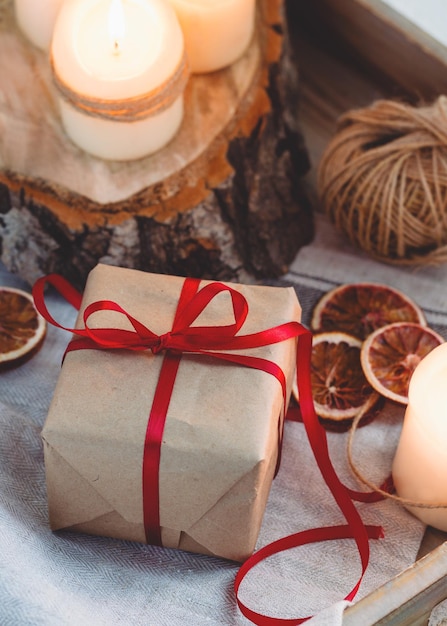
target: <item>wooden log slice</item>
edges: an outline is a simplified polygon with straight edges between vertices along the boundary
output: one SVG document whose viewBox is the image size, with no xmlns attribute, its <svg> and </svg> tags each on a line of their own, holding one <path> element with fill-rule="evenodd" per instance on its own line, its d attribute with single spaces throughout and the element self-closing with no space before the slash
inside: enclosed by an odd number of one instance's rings
<svg viewBox="0 0 447 626">
<path fill-rule="evenodd" d="M 99 262 L 177 275 L 245 282 L 282 275 L 300 247 L 311 240 L 313 233 L 312 209 L 301 186 L 301 178 L 308 168 L 307 154 L 297 120 L 297 68 L 286 30 L 285 8 L 281 0 L 258 0 L 257 32 L 246 54 L 227 70 L 191 77 L 185 95 L 185 116 L 180 132 L 169 145 L 154 155 L 132 162 L 109 162 L 89 156 L 71 143 L 62 129 L 47 56 L 29 44 L 16 27 L 11 0 L 0 0 L 0 254 L 6 267 L 30 283 L 43 274 L 59 271 L 81 289 L 89 270 Z"/>
</svg>

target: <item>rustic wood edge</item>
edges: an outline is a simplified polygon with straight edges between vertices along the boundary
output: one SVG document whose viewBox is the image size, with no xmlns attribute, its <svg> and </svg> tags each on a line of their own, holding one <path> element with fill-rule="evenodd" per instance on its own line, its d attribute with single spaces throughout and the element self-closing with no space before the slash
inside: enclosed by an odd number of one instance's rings
<svg viewBox="0 0 447 626">
<path fill-rule="evenodd" d="M 343 618 L 343 626 L 371 626 L 375 625 L 388 626 L 414 626 L 427 623 L 429 615 L 434 607 L 447 598 L 447 541 L 440 546 L 422 558 L 414 564 L 367 596 L 345 610 Z"/>
<path fill-rule="evenodd" d="M 445 46 L 409 19 L 382 0 L 356 0 L 359 4 L 363 5 L 366 9 L 383 21 L 391 27 L 399 31 L 406 38 L 415 43 L 422 53 L 428 55 L 432 58 L 436 58 L 444 64 L 447 64 L 447 50 Z"/>
<path fill-rule="evenodd" d="M 396 97 L 407 98 L 416 102 L 433 100 L 438 94 L 447 92 L 447 49 L 420 28 L 379 0 L 342 0 L 315 0 L 311 3 L 302 3 L 297 13 L 318 38 L 336 39 L 340 46 L 345 46 L 353 59 L 357 57 L 373 71 L 394 82 L 396 86 Z"/>
</svg>

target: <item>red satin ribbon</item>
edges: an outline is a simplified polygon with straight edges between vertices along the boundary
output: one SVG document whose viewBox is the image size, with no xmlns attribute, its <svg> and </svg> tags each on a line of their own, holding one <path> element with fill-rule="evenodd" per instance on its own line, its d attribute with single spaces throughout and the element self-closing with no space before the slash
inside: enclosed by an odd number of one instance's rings
<svg viewBox="0 0 447 626">
<path fill-rule="evenodd" d="M 110 349 L 151 350 L 155 354 L 166 351 L 148 421 L 143 460 L 143 495 L 144 520 L 148 542 L 161 545 L 158 480 L 161 444 L 167 412 L 182 354 L 189 353 L 208 356 L 263 371 L 275 377 L 281 385 L 285 408 L 286 402 L 286 381 L 283 371 L 273 362 L 263 358 L 226 353 L 220 350 L 242 350 L 264 346 L 299 337 L 297 359 L 297 378 L 303 422 L 318 466 L 334 498 L 347 521 L 347 525 L 316 529 L 295 534 L 268 545 L 250 557 L 240 569 L 235 581 L 235 591 L 239 608 L 246 617 L 259 626 L 299 624 L 310 618 L 286 620 L 264 616 L 253 611 L 243 604 L 238 595 L 240 584 L 251 569 L 262 560 L 276 553 L 311 542 L 351 537 L 356 542 L 362 565 L 362 573 L 357 583 L 345 598 L 351 600 L 357 592 L 369 561 L 369 539 L 382 537 L 382 528 L 365 526 L 351 499 L 374 500 L 375 495 L 352 491 L 341 483 L 330 461 L 326 434 L 315 413 L 312 396 L 310 370 L 312 334 L 299 323 L 292 321 L 260 332 L 236 336 L 242 327 L 248 314 L 248 305 L 243 295 L 229 286 L 218 282 L 210 283 L 199 290 L 199 280 L 188 278 L 184 281 L 176 312 L 172 330 L 164 335 L 158 336 L 111 300 L 96 301 L 85 308 L 83 318 L 85 327 L 81 329 L 64 328 L 50 315 L 44 300 L 45 284 L 50 284 L 76 308 L 80 309 L 81 295 L 59 275 L 52 274 L 36 281 L 32 291 L 36 307 L 49 323 L 80 336 L 69 344 L 66 352 L 82 349 Z M 230 295 L 235 320 L 233 324 L 218 326 L 191 326 L 214 297 L 225 291 Z M 90 328 L 89 317 L 100 310 L 114 311 L 126 317 L 134 330 L 110 328 Z"/>
<path fill-rule="evenodd" d="M 349 601 L 354 598 L 359 588 L 369 561 L 369 538 L 377 539 L 383 537 L 382 527 L 366 527 L 352 501 L 352 495 L 361 495 L 351 491 L 341 483 L 330 460 L 326 434 L 315 413 L 312 396 L 310 362 L 312 346 L 312 335 L 308 332 L 300 336 L 297 358 L 297 379 L 302 417 L 308 438 L 320 471 L 348 524 L 344 526 L 339 526 L 313 529 L 288 536 L 266 546 L 250 557 L 241 567 L 236 577 L 234 587 L 239 608 L 245 616 L 258 626 L 288 626 L 301 624 L 312 617 L 290 619 L 274 618 L 257 613 L 243 604 L 238 594 L 241 583 L 250 570 L 264 559 L 280 552 L 310 543 L 351 537 L 356 543 L 361 560 L 362 570 L 360 578 L 352 589 L 344 598 Z"/>
</svg>

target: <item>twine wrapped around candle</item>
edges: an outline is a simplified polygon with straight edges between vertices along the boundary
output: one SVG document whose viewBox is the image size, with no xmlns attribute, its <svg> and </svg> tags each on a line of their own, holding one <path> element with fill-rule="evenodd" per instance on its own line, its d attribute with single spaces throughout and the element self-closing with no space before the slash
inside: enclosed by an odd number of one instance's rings
<svg viewBox="0 0 447 626">
<path fill-rule="evenodd" d="M 52 74 L 54 83 L 60 95 L 76 109 L 87 115 L 98 118 L 124 122 L 138 121 L 156 115 L 169 108 L 183 92 L 189 78 L 189 69 L 186 54 L 184 54 L 175 72 L 163 83 L 153 90 L 135 97 L 118 100 L 109 100 L 91 97 L 77 92 L 72 89 L 57 75 L 52 58 L 51 63 Z"/>
<path fill-rule="evenodd" d="M 369 107 L 348 112 L 340 118 L 337 131 L 324 152 L 318 171 L 318 189 L 323 208 L 339 230 L 348 236 L 351 242 L 380 260 L 390 263 L 406 265 L 432 265 L 447 262 L 447 97 L 442 96 L 432 105 L 418 108 L 394 101 L 380 100 Z"/>
<path fill-rule="evenodd" d="M 363 416 L 363 412 L 360 412 L 353 421 L 349 433 L 347 448 L 347 457 L 350 468 L 353 473 L 358 480 L 370 489 L 386 498 L 393 500 L 407 507 L 409 506 L 424 509 L 447 509 L 447 502 L 440 502 L 432 503 L 416 501 L 402 497 L 383 488 L 383 486 L 379 486 L 367 478 L 365 476 L 354 460 L 353 455 L 354 436 L 356 431 Z"/>
</svg>

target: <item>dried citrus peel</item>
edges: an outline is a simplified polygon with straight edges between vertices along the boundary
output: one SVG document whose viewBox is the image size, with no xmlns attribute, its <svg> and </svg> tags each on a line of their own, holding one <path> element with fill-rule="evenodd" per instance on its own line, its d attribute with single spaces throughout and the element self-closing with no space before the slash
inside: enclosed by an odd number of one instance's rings
<svg viewBox="0 0 447 626">
<path fill-rule="evenodd" d="M 350 420 L 360 412 L 365 415 L 374 408 L 380 399 L 380 395 L 371 388 L 362 371 L 360 364 L 360 353 L 362 342 L 358 339 L 345 333 L 333 332 L 314 334 L 311 363 L 311 379 L 315 410 L 318 416 L 324 420 L 339 422 Z M 293 391 L 295 398 L 299 401 L 297 388 L 295 384 Z"/>
<path fill-rule="evenodd" d="M 367 379 L 371 386 L 378 392 L 385 397 L 401 404 L 408 404 L 408 387 L 411 376 L 420 361 L 434 348 L 444 342 L 443 338 L 429 327 L 407 322 L 399 322 L 378 329 L 364 341 L 361 351 L 361 365 Z"/>
<path fill-rule="evenodd" d="M 4 366 L 18 363 L 24 357 L 28 355 L 40 345 L 46 333 L 46 322 L 35 308 L 31 294 L 19 289 L 8 287 L 0 287 L 0 366 Z"/>
<path fill-rule="evenodd" d="M 394 288 L 377 283 L 358 283 L 341 285 L 329 291 L 319 300 L 314 308 L 310 325 L 313 332 L 340 331 L 364 339 L 377 329 L 391 323 L 406 321 L 426 325 L 425 317 L 421 309 L 406 295 Z"/>
</svg>

